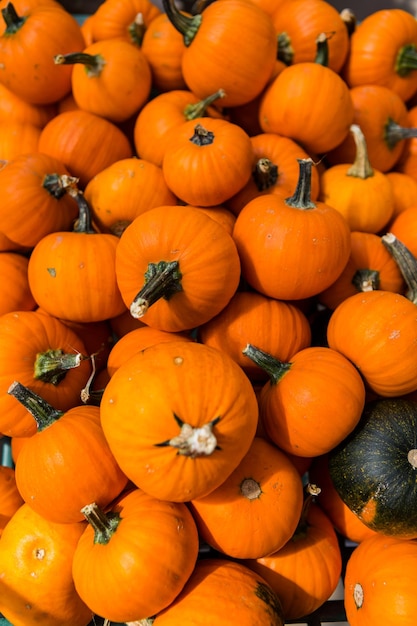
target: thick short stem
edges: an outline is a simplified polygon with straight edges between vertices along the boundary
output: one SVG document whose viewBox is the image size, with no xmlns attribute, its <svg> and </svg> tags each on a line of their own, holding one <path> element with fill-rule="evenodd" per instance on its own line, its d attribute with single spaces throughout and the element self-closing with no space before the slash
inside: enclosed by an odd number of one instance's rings
<svg viewBox="0 0 417 626">
<path fill-rule="evenodd" d="M 56 199 L 62 198 L 66 193 L 66 187 L 68 183 L 67 178 L 71 180 L 72 184 L 78 184 L 78 178 L 65 176 L 60 175 L 56 173 L 51 173 L 44 176 L 42 183 L 42 187 L 52 196 Z"/>
<path fill-rule="evenodd" d="M 82 507 L 81 512 L 92 527 L 94 531 L 94 543 L 97 544 L 106 545 L 110 541 L 120 522 L 121 518 L 119 514 L 115 512 L 105 513 L 103 511 L 95 502 Z"/>
<path fill-rule="evenodd" d="M 357 19 L 355 14 L 351 8 L 345 8 L 340 12 L 340 16 L 347 29 L 349 37 L 355 32 L 357 24 Z"/>
<path fill-rule="evenodd" d="M 130 313 L 135 318 L 142 318 L 150 307 L 161 298 L 169 299 L 176 293 L 182 291 L 180 266 L 178 261 L 173 261 L 169 262 L 163 261 L 156 263 L 150 263 L 145 274 L 145 283 L 132 302 L 130 306 Z"/>
<path fill-rule="evenodd" d="M 135 45 L 139 47 L 142 45 L 143 40 L 146 30 L 146 26 L 144 20 L 143 15 L 140 11 L 136 16 L 134 20 L 128 27 L 128 31 L 131 42 Z"/>
<path fill-rule="evenodd" d="M 192 458 L 196 458 L 206 456 L 210 456 L 218 448 L 217 443 L 217 439 L 213 431 L 216 424 L 220 421 L 220 416 L 214 419 L 200 427 L 194 427 L 182 421 L 178 416 L 174 414 L 174 418 L 180 429 L 180 434 L 166 441 L 155 444 L 158 447 L 165 447 L 170 446 L 178 450 L 178 454 Z"/>
<path fill-rule="evenodd" d="M 22 27 L 26 20 L 26 17 L 21 17 L 18 15 L 14 6 L 10 1 L 1 11 L 6 27 L 4 34 L 8 35 L 15 34 Z"/>
<path fill-rule="evenodd" d="M 355 124 L 351 124 L 350 130 L 353 136 L 356 148 L 356 154 L 354 162 L 347 172 L 347 176 L 358 177 L 356 178 L 366 179 L 373 176 L 374 172 L 372 168 L 369 160 L 365 136 L 359 126 Z"/>
<path fill-rule="evenodd" d="M 223 89 L 219 89 L 218 91 L 212 94 L 196 103 L 187 105 L 184 110 L 184 116 L 186 120 L 192 120 L 201 117 L 205 115 L 208 108 L 210 106 L 217 100 L 225 97 L 227 95 Z"/>
<path fill-rule="evenodd" d="M 269 189 L 275 185 L 278 179 L 278 169 L 277 165 L 273 163 L 270 159 L 266 158 L 260 158 L 257 162 L 254 170 L 252 174 L 252 177 L 259 191 L 264 191 Z"/>
<path fill-rule="evenodd" d="M 284 202 L 289 206 L 303 210 L 306 210 L 316 208 L 315 204 L 311 199 L 311 173 L 313 162 L 311 158 L 304 159 L 297 159 L 299 166 L 299 176 L 294 194 Z"/>
<path fill-rule="evenodd" d="M 65 353 L 63 349 L 51 349 L 37 354 L 34 365 L 34 378 L 43 382 L 50 383 L 57 386 L 65 377 L 69 370 L 78 367 L 83 360 L 89 358 L 79 353 Z"/>
<path fill-rule="evenodd" d="M 187 47 L 190 45 L 197 33 L 202 20 L 202 15 L 199 14 L 191 16 L 182 14 L 177 7 L 174 0 L 162 0 L 163 8 L 168 18 L 176 30 L 180 32 L 183 37 L 184 43 Z"/>
<path fill-rule="evenodd" d="M 417 304 L 417 260 L 408 248 L 392 233 L 387 233 L 380 238 L 382 242 L 388 250 L 396 262 L 407 285 L 408 289 L 406 296 L 409 300 L 415 304 Z"/>
<path fill-rule="evenodd" d="M 389 118 L 384 127 L 384 140 L 389 149 L 393 149 L 400 141 L 417 137 L 417 128 L 413 128 L 403 127 L 398 124 L 393 120 Z"/>
<path fill-rule="evenodd" d="M 105 59 L 99 54 L 93 55 L 83 52 L 72 52 L 74 53 L 62 54 L 58 54 L 54 56 L 54 63 L 57 65 L 70 65 L 81 64 L 85 67 L 87 75 L 91 77 L 96 77 L 100 75 L 106 63 Z"/>
<path fill-rule="evenodd" d="M 260 485 L 257 481 L 252 478 L 245 478 L 240 485 L 240 491 L 242 496 L 250 500 L 254 500 L 259 498 L 262 494 L 262 490 Z"/>
<path fill-rule="evenodd" d="M 417 69 L 417 50 L 415 44 L 405 44 L 399 51 L 396 58 L 395 65 L 395 70 L 398 75 L 402 77 L 406 77 L 413 71 Z"/>
<path fill-rule="evenodd" d="M 359 292 L 367 292 L 380 289 L 380 275 L 379 271 L 375 270 L 367 269 L 360 269 L 355 272 L 352 281 L 352 283 Z"/>
<path fill-rule="evenodd" d="M 316 55 L 314 61 L 316 63 L 326 67 L 328 67 L 329 63 L 329 51 L 328 40 L 331 35 L 324 33 L 320 33 L 316 39 Z"/>
<path fill-rule="evenodd" d="M 190 142 L 196 145 L 201 147 L 212 144 L 215 138 L 214 133 L 208 130 L 200 124 L 197 124 L 194 129 L 194 133 L 192 137 L 190 137 Z"/>
<path fill-rule="evenodd" d="M 38 431 L 41 431 L 50 426 L 60 418 L 64 413 L 52 407 L 49 403 L 19 382 L 15 381 L 10 386 L 7 393 L 12 396 L 22 404 L 25 408 L 34 418 L 37 424 Z"/>
<path fill-rule="evenodd" d="M 291 40 L 290 36 L 285 32 L 280 32 L 277 37 L 277 60 L 281 61 L 286 65 L 291 65 L 293 61 L 294 55 L 294 51 Z"/>
<path fill-rule="evenodd" d="M 290 362 L 283 362 L 261 349 L 250 344 L 247 344 L 242 353 L 249 358 L 259 367 L 269 375 L 272 384 L 277 384 L 282 377 L 288 372 L 292 365 Z"/>
</svg>

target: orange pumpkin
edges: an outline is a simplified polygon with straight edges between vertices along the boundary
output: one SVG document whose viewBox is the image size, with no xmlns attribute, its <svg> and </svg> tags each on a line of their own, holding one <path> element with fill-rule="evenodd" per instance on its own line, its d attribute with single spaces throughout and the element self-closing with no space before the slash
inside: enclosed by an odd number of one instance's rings
<svg viewBox="0 0 417 626">
<path fill-rule="evenodd" d="M 381 85 L 394 90 L 404 102 L 410 99 L 417 90 L 417 75 L 415 71 L 417 56 L 416 52 L 417 30 L 417 24 L 412 14 L 402 8 L 391 8 L 378 10 L 365 17 L 357 26 L 350 40 L 350 51 L 342 73 L 343 77 L 352 88 L 358 85 Z"/>
<path fill-rule="evenodd" d="M 15 121 L 0 121 L 0 160 L 6 162 L 16 158 L 25 153 L 32 153 L 37 151 L 41 132 L 40 128 L 32 123 Z"/>
<path fill-rule="evenodd" d="M 105 513 L 96 503 L 83 507 L 83 513 L 89 523 L 78 543 L 73 559 L 72 570 L 76 589 L 87 605 L 100 615 L 106 615 L 108 619 L 117 622 L 130 622 L 147 618 L 165 608 L 177 597 L 192 573 L 198 554 L 198 535 L 196 525 L 185 503 L 174 503 L 158 500 L 136 488 L 120 496 Z M 100 573 L 102 578 L 101 584 L 97 587 L 96 580 Z M 142 593 L 133 593 L 133 589 L 141 589 Z M 152 577 L 149 569 L 152 563 Z"/>
<path fill-rule="evenodd" d="M 384 173 L 374 168 L 368 156 L 366 140 L 361 128 L 357 124 L 353 124 L 350 129 L 356 145 L 356 155 L 353 163 L 337 164 L 325 169 L 320 178 L 320 200 L 335 208 L 344 216 L 352 231 L 378 233 L 387 225 L 393 215 L 394 205 L 394 198 L 391 183 Z"/>
<path fill-rule="evenodd" d="M 243 277 L 252 288 L 272 298 L 287 300 L 300 300 L 317 294 L 332 284 L 339 276 L 348 260 L 350 252 L 350 229 L 344 217 L 334 208 L 320 201 L 314 202 L 310 199 L 312 159 L 301 159 L 299 163 L 300 169 L 299 181 L 292 197 L 285 199 L 276 194 L 269 194 L 255 198 L 246 204 L 237 217 L 233 233 L 233 237 L 239 252 Z"/>
<path fill-rule="evenodd" d="M 90 365 L 87 357 L 85 345 L 75 332 L 55 318 L 32 311 L 15 311 L 0 316 L 0 432 L 7 435 L 23 437 L 31 435 L 36 431 L 36 425 L 29 413 L 6 392 L 13 380 L 18 380 L 59 409 L 64 411 L 80 403 L 80 393 L 90 373 Z"/>
<path fill-rule="evenodd" d="M 413 256 L 417 256 L 417 239 L 416 235 L 417 205 L 417 199 L 416 197 L 414 204 L 399 214 L 390 224 L 390 232 L 407 247 Z"/>
<path fill-rule="evenodd" d="M 77 177 L 82 188 L 99 172 L 118 160 L 131 157 L 133 153 L 129 140 L 120 128 L 110 121 L 92 113 L 78 109 L 73 109 L 58 114 L 46 124 L 41 133 L 38 146 L 40 152 L 53 156 L 64 163 L 72 175 Z"/>
<path fill-rule="evenodd" d="M 206 322 L 223 309 L 237 289 L 240 276 L 240 262 L 233 239 L 222 226 L 196 208 L 180 206 L 161 206 L 147 211 L 136 217 L 123 233 L 118 243 L 116 255 L 116 274 L 119 288 L 124 301 L 133 316 L 158 329 L 172 332 L 188 330 Z"/>
<path fill-rule="evenodd" d="M 71 91 L 71 68 L 65 68 L 64 71 L 54 65 L 53 58 L 55 54 L 76 51 L 84 47 L 84 40 L 80 26 L 74 17 L 57 3 L 34 3 L 19 10 L 9 1 L 1 10 L 5 28 L 0 35 L 0 82 L 19 97 L 32 104 L 48 104 L 55 103 Z"/>
<path fill-rule="evenodd" d="M 171 605 L 156 615 L 154 622 L 155 626 L 176 626 L 180 624 L 192 623 L 196 626 L 203 626 L 207 624 L 214 624 L 219 618 L 219 608 L 221 608 L 223 626 L 236 626 L 237 620 L 240 626 L 261 626 L 265 624 L 272 626 L 284 626 L 284 619 L 280 599 L 264 579 L 241 563 L 212 557 L 199 560 L 183 590 Z M 238 605 L 236 598 L 241 599 Z"/>
<path fill-rule="evenodd" d="M 302 484 L 299 473 L 285 454 L 265 439 L 255 437 L 250 448 L 235 470 L 219 487 L 203 498 L 194 499 L 190 502 L 191 510 L 197 525 L 201 539 L 215 549 L 231 557 L 240 559 L 257 558 L 268 555 L 282 548 L 295 532 L 301 512 L 303 499 Z"/>
<path fill-rule="evenodd" d="M 187 87 L 201 99 L 221 88 L 225 91 L 224 106 L 236 106 L 248 102 L 260 94 L 266 85 L 273 71 L 277 52 L 276 36 L 271 17 L 257 6 L 245 0 L 229 0 L 219 3 L 212 3 L 197 15 L 189 16 L 182 14 L 176 6 L 174 0 L 163 0 L 163 7 L 168 17 L 183 35 L 186 48 L 182 57 L 182 71 Z"/>
<path fill-rule="evenodd" d="M 23 498 L 20 494 L 16 484 L 14 468 L 2 464 L 0 467 L 0 537 L 7 523 L 24 502 Z"/>
<path fill-rule="evenodd" d="M 397 263 L 383 244 L 380 235 L 355 230 L 351 235 L 351 253 L 347 264 L 341 274 L 331 286 L 318 295 L 318 301 L 333 311 L 345 298 L 361 292 L 377 289 L 405 294 L 405 282 Z"/>
<path fill-rule="evenodd" d="M 71 232 L 55 231 L 44 237 L 38 242 L 33 250 L 29 261 L 28 272 L 29 285 L 37 304 L 48 313 L 58 318 L 75 322 L 88 323 L 102 321 L 122 313 L 125 307 L 117 285 L 115 267 L 116 251 L 119 239 L 115 235 L 95 232 L 92 228 L 90 210 L 82 192 L 70 181 L 68 191 L 76 199 L 79 209 L 79 219 Z"/>
<path fill-rule="evenodd" d="M 0 84 L 0 120 L 3 122 L 15 122 L 28 123 L 41 128 L 56 114 L 56 105 L 32 105 L 21 98 L 2 84 Z"/>
<path fill-rule="evenodd" d="M 162 163 L 162 169 L 167 185 L 176 196 L 186 203 L 197 206 L 214 206 L 223 203 L 244 187 L 252 174 L 253 151 L 249 136 L 238 126 L 226 120 L 206 117 L 188 121 L 170 132 Z"/>
<path fill-rule="evenodd" d="M 405 173 L 392 170 L 386 173 L 386 175 L 391 184 L 394 198 L 394 211 L 391 220 L 395 219 L 402 211 L 416 204 L 417 194 L 417 180 Z"/>
<path fill-rule="evenodd" d="M 17 382 L 11 385 L 9 392 L 13 400 L 18 402 L 32 415 L 37 427 L 37 432 L 26 441 L 17 458 L 15 473 L 18 490 L 25 502 L 40 515 L 53 522 L 66 524 L 81 521 L 83 516 L 79 509 L 94 500 L 101 506 L 106 506 L 121 493 L 127 483 L 127 479 L 117 464 L 109 448 L 100 424 L 100 409 L 95 406 L 77 406 L 65 412 L 57 410 L 27 388 Z"/>
<path fill-rule="evenodd" d="M 90 206 L 93 221 L 102 232 L 110 232 L 119 236 L 131 221 L 141 213 L 149 209 L 163 205 L 176 204 L 177 200 L 175 196 L 169 189 L 165 181 L 161 168 L 150 162 L 143 159 L 131 157 L 117 161 L 98 173 L 90 180 L 85 189 L 85 198 Z"/>
<path fill-rule="evenodd" d="M 236 361 L 252 381 L 259 380 L 263 381 L 267 380 L 267 374 L 257 365 L 242 353 L 248 343 L 252 343 L 266 351 L 283 360 L 288 360 L 298 351 L 309 346 L 311 341 L 311 329 L 306 315 L 297 307 L 293 304 L 268 297 L 253 291 L 237 291 L 228 304 L 220 313 L 198 328 L 198 338 L 204 344 L 224 351 Z"/>
<path fill-rule="evenodd" d="M 91 26 L 93 41 L 101 41 L 111 39 L 123 39 L 139 47 L 143 39 L 144 33 L 150 24 L 161 12 L 157 5 L 149 0 L 106 0 L 106 3 L 100 3 L 97 7 L 94 13 L 94 20 Z"/>
<path fill-rule="evenodd" d="M 151 71 L 146 58 L 140 48 L 126 41 L 118 39 L 110 39 L 95 42 L 78 52 L 55 55 L 54 62 L 59 66 L 73 66 L 71 77 L 71 89 L 75 102 L 80 109 L 90 112 L 116 123 L 120 123 L 127 120 L 138 112 L 149 98 L 151 87 Z"/>
<path fill-rule="evenodd" d="M 152 84 L 158 93 L 168 92 L 174 90 L 184 90 L 188 88 L 182 73 L 182 58 L 185 48 L 183 37 L 175 28 L 165 13 L 162 13 L 154 18 L 148 25 L 143 36 L 141 49 L 147 60 L 151 69 L 152 77 Z"/>
<path fill-rule="evenodd" d="M 342 570 L 342 558 L 337 536 L 331 522 L 317 503 L 311 501 L 309 491 L 313 493 L 320 492 L 315 486 L 307 485 L 306 489 L 307 493 L 304 507 L 294 534 L 281 549 L 268 556 L 243 562 L 266 580 L 281 600 L 285 620 L 297 620 L 308 614 L 312 613 L 324 604 L 336 589 Z"/>
<path fill-rule="evenodd" d="M 417 542 L 410 540 L 401 540 L 385 537 L 379 534 L 366 539 L 357 546 L 348 560 L 344 581 L 345 585 L 345 592 L 344 601 L 347 619 L 352 626 L 375 626 L 382 623 L 386 626 L 396 626 L 400 623 L 404 626 L 414 626 L 416 613 L 415 600 L 414 573 L 417 561 Z"/>
<path fill-rule="evenodd" d="M 0 610 L 3 616 L 16 626 L 35 626 L 41 623 L 45 626 L 86 626 L 93 617 L 92 611 L 81 599 L 75 589 L 72 574 L 72 561 L 75 549 L 80 538 L 85 529 L 85 523 L 61 524 L 53 523 L 38 514 L 27 504 L 23 504 L 14 514 L 4 530 L 0 541 Z"/>
<path fill-rule="evenodd" d="M 19 155 L 0 169 L 0 183 L 2 191 L 2 200 L 0 208 L 0 215 L 2 232 L 11 240 L 23 247 L 32 247 L 45 235 L 58 230 L 68 230 L 72 227 L 73 221 L 77 215 L 77 207 L 73 199 L 66 194 L 61 182 L 61 175 L 69 176 L 69 171 L 59 159 L 37 152 Z"/>
<path fill-rule="evenodd" d="M 0 252 L 0 315 L 10 312 L 28 310 L 32 310 L 36 307 L 36 303 L 30 290 L 28 279 L 28 258 L 15 252 Z"/>
<path fill-rule="evenodd" d="M 350 361 L 341 354 L 327 347 L 313 346 L 300 351 L 293 355 L 290 362 L 282 363 L 267 353 L 249 344 L 243 353 L 264 369 L 270 375 L 270 381 L 264 385 L 259 399 L 260 419 L 269 438 L 282 449 L 292 454 L 307 457 L 314 457 L 330 451 L 352 431 L 360 419 L 365 401 L 365 387 L 360 375 Z M 328 392 L 330 384 L 332 389 L 331 398 Z"/>
<path fill-rule="evenodd" d="M 217 487 L 231 474 L 249 449 L 257 428 L 258 408 L 255 393 L 248 379 L 236 363 L 225 354 L 213 348 L 189 341 L 173 342 L 156 344 L 133 356 L 117 369 L 106 386 L 100 407 L 103 430 L 118 463 L 128 477 L 140 488 L 157 498 L 183 502 L 204 496 Z"/>
<path fill-rule="evenodd" d="M 354 110 L 349 88 L 340 75 L 324 64 L 314 61 L 308 61 L 287 66 L 265 89 L 259 108 L 259 121 L 263 132 L 275 133 L 289 137 L 302 145 L 309 153 L 318 154 L 326 153 L 340 144 L 349 133 L 349 129 L 354 120 Z"/>
</svg>

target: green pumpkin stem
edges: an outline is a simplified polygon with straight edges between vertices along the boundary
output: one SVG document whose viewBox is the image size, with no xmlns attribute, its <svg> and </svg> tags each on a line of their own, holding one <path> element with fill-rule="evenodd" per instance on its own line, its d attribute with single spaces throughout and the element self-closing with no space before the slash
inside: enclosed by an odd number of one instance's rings
<svg viewBox="0 0 417 626">
<path fill-rule="evenodd" d="M 105 59 L 99 54 L 92 55 L 84 52 L 72 52 L 74 53 L 62 54 L 58 54 L 54 56 L 54 63 L 57 65 L 69 65 L 82 64 L 85 68 L 87 75 L 91 77 L 96 77 L 100 75 L 106 63 Z"/>
<path fill-rule="evenodd" d="M 294 55 L 294 51 L 291 40 L 290 36 L 285 32 L 280 32 L 277 37 L 277 60 L 281 61 L 286 65 L 291 65 L 293 61 Z"/>
<path fill-rule="evenodd" d="M 249 358 L 259 367 L 268 374 L 272 385 L 277 384 L 282 377 L 288 372 L 292 365 L 290 362 L 283 362 L 261 349 L 250 344 L 247 344 L 242 353 Z"/>
<path fill-rule="evenodd" d="M 413 304 L 417 304 L 417 259 L 405 245 L 392 233 L 387 233 L 380 238 L 382 242 L 388 250 L 396 262 L 407 285 L 408 289 L 406 296 Z"/>
<path fill-rule="evenodd" d="M 187 105 L 184 110 L 184 116 L 187 121 L 202 117 L 206 114 L 207 108 L 211 105 L 217 100 L 225 97 L 227 95 L 223 89 L 219 89 L 218 91 L 212 94 L 196 103 Z"/>
<path fill-rule="evenodd" d="M 265 157 L 258 160 L 252 173 L 252 177 L 259 191 L 264 191 L 269 189 L 275 185 L 278 179 L 278 166 L 269 159 Z"/>
<path fill-rule="evenodd" d="M 34 418 L 37 424 L 38 431 L 42 431 L 54 423 L 65 413 L 52 407 L 48 402 L 32 391 L 20 383 L 16 381 L 10 385 L 7 393 L 12 396 L 22 404 L 25 408 Z"/>
<path fill-rule="evenodd" d="M 352 283 L 356 288 L 358 292 L 366 292 L 379 289 L 380 287 L 380 275 L 379 271 L 370 269 L 360 269 L 355 272 L 352 281 Z"/>
<path fill-rule="evenodd" d="M 163 9 L 172 24 L 180 33 L 183 37 L 184 43 L 187 47 L 190 45 L 197 33 L 202 20 L 202 15 L 200 14 L 189 16 L 180 12 L 176 5 L 174 0 L 162 0 Z"/>
<path fill-rule="evenodd" d="M 9 35 L 15 34 L 22 27 L 26 20 L 26 17 L 21 17 L 18 15 L 14 6 L 10 1 L 1 11 L 6 27 L 4 34 Z"/>
<path fill-rule="evenodd" d="M 65 178 L 67 178 L 71 180 L 73 184 L 78 183 L 78 178 L 66 176 L 63 180 L 62 176 L 56 173 L 52 173 L 50 174 L 46 174 L 42 182 L 42 187 L 52 196 L 56 199 L 62 198 L 66 193 L 66 184 L 64 184 Z"/>
<path fill-rule="evenodd" d="M 77 186 L 77 180 L 73 177 L 63 175 L 61 178 L 62 183 L 65 189 L 66 193 L 76 200 L 79 212 L 77 221 L 73 229 L 73 232 L 88 234 L 94 234 L 96 231 L 92 228 L 91 210 L 83 193 Z"/>
<path fill-rule="evenodd" d="M 357 19 L 355 14 L 351 8 L 345 8 L 340 12 L 340 16 L 348 32 L 349 39 L 355 31 L 357 26 Z"/>
<path fill-rule="evenodd" d="M 182 291 L 180 266 L 178 261 L 161 261 L 157 263 L 149 263 L 148 268 L 145 274 L 145 283 L 132 302 L 130 306 L 130 312 L 133 317 L 138 319 L 144 316 L 151 305 L 158 301 L 161 298 L 168 300 L 176 293 Z"/>
<path fill-rule="evenodd" d="M 395 65 L 395 71 L 400 77 L 404 77 L 408 76 L 411 72 L 417 69 L 417 50 L 415 44 L 405 44 L 399 51 L 396 58 Z"/>
<path fill-rule="evenodd" d="M 131 42 L 135 45 L 139 47 L 141 46 L 146 30 L 146 26 L 145 26 L 143 14 L 140 11 L 136 16 L 134 20 L 128 27 L 128 31 Z"/>
<path fill-rule="evenodd" d="M 311 199 L 311 173 L 313 162 L 311 158 L 304 159 L 297 159 L 299 166 L 299 176 L 296 188 L 293 195 L 285 200 L 286 204 L 291 207 L 306 210 L 316 208 L 315 204 Z"/>
<path fill-rule="evenodd" d="M 79 353 L 66 353 L 61 349 L 51 349 L 37 354 L 34 365 L 34 378 L 43 382 L 58 385 L 65 377 L 68 371 L 79 366 L 82 361 L 89 358 Z"/>
<path fill-rule="evenodd" d="M 314 62 L 323 66 L 328 67 L 329 63 L 329 51 L 328 40 L 331 35 L 324 33 L 320 33 L 316 40 L 316 54 Z"/>
<path fill-rule="evenodd" d="M 348 176 L 364 179 L 364 180 L 374 175 L 374 171 L 369 160 L 365 136 L 364 135 L 360 127 L 356 124 L 352 124 L 350 127 L 351 134 L 352 133 L 356 148 L 356 155 L 353 163 L 347 172 Z"/>
<path fill-rule="evenodd" d="M 90 503 L 82 508 L 81 511 L 87 521 L 92 527 L 94 531 L 94 544 L 106 545 L 111 539 L 116 530 L 121 520 L 120 514 L 113 512 L 106 513 L 95 503 Z"/>
<path fill-rule="evenodd" d="M 402 127 L 393 120 L 389 118 L 384 127 L 384 140 L 389 149 L 391 150 L 395 147 L 397 143 L 403 140 L 417 137 L 417 128 Z"/>
</svg>

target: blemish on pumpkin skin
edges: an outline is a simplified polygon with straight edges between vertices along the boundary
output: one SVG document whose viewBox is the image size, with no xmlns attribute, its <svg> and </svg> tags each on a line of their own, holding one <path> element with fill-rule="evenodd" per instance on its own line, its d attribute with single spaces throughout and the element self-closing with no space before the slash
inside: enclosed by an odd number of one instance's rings
<svg viewBox="0 0 417 626">
<path fill-rule="evenodd" d="M 182 365 L 184 361 L 183 357 L 177 356 L 178 357 L 174 357 L 173 360 L 174 365 Z"/>
<path fill-rule="evenodd" d="M 56 276 L 56 272 L 55 268 L 47 268 L 47 271 L 52 278 L 55 278 Z"/>
</svg>

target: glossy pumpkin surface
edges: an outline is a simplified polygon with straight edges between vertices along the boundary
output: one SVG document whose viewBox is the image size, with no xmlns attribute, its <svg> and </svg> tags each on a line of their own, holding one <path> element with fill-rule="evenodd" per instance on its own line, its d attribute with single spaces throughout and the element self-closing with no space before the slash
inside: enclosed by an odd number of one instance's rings
<svg viewBox="0 0 417 626">
<path fill-rule="evenodd" d="M 157 344 L 133 356 L 115 372 L 106 387 L 100 407 L 103 430 L 111 448 L 121 468 L 136 485 L 155 497 L 176 501 L 185 501 L 205 495 L 220 485 L 232 472 L 249 449 L 257 428 L 258 408 L 255 393 L 247 377 L 232 359 L 218 350 L 192 342 L 184 342 Z"/>
</svg>

